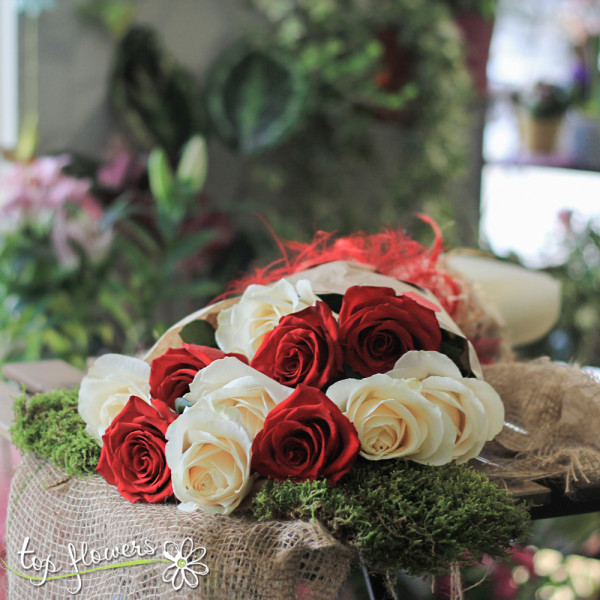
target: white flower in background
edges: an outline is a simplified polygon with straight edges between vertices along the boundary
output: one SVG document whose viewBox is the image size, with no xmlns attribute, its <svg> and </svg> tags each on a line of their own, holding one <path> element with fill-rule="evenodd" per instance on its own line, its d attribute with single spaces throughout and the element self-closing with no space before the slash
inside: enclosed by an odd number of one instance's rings
<svg viewBox="0 0 600 600">
<path fill-rule="evenodd" d="M 198 509 L 215 514 L 229 514 L 238 506 L 250 489 L 251 485 L 250 471 L 251 441 L 245 428 L 229 414 L 204 410 L 187 410 L 167 428 L 165 452 L 167 463 L 171 471 L 173 490 L 175 495 L 181 503 L 178 507 L 186 512 Z"/>
<path fill-rule="evenodd" d="M 79 394 L 79 413 L 87 425 L 86 430 L 94 437 L 100 440 L 106 429 L 125 406 L 131 396 L 135 395 L 150 403 L 150 365 L 142 360 L 119 354 L 107 354 L 98 358 L 90 368 L 81 383 Z"/>
<path fill-rule="evenodd" d="M 293 389 L 282 385 L 235 358 L 228 357 L 214 361 L 198 373 L 190 385 L 190 391 L 184 397 L 193 405 L 186 410 L 218 410 L 222 408 L 236 409 L 252 441 L 262 428 L 267 414 L 278 404 L 292 393 Z"/>
<path fill-rule="evenodd" d="M 275 283 L 267 286 L 254 284 L 247 287 L 237 303 L 233 306 L 220 312 L 218 316 L 218 325 L 216 333 L 216 341 L 222 351 L 229 353 L 240 353 L 251 359 L 259 347 L 265 335 L 276 327 L 281 317 L 304 309 L 315 304 L 317 299 L 308 280 L 299 280 L 295 286 L 283 278 Z"/>
<path fill-rule="evenodd" d="M 478 455 L 486 441 L 490 440 L 502 430 L 504 419 L 504 407 L 500 396 L 487 382 L 474 378 L 462 376 L 457 366 L 446 356 L 438 352 L 428 351 L 411 351 L 402 356 L 397 362 L 390 376 L 400 378 L 415 378 L 421 381 L 423 396 L 441 408 L 450 418 L 454 426 L 456 435 L 454 457 L 458 463 L 463 463 Z"/>
<path fill-rule="evenodd" d="M 437 406 L 426 399 L 421 393 L 421 384 L 415 379 L 409 380 L 395 379 L 385 374 L 377 374 L 361 380 L 349 379 L 340 381 L 332 385 L 327 391 L 327 395 L 342 411 L 356 427 L 361 445 L 360 454 L 367 459 L 376 460 L 405 457 L 424 464 L 441 465 L 450 462 L 453 454 L 455 433 L 450 419 Z"/>
</svg>

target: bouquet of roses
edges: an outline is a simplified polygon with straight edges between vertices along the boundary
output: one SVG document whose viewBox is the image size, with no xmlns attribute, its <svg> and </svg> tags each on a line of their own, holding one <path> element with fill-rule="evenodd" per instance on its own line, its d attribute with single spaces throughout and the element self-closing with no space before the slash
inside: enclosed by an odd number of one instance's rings
<svg viewBox="0 0 600 600">
<path fill-rule="evenodd" d="M 502 342 L 467 288 L 437 262 L 442 243 L 438 235 L 432 252 L 396 231 L 372 236 L 357 235 L 338 239 L 321 234 L 309 245 L 292 243 L 284 259 L 233 283 L 229 295 L 182 319 L 162 336 L 143 359 L 110 353 L 96 359 L 77 390 L 57 390 L 16 401 L 13 438 L 19 447 L 55 464 L 58 472 L 45 465 L 38 483 L 73 476 L 60 493 L 42 493 L 41 506 L 70 497 L 69 514 L 47 527 L 61 529 L 60 539 L 75 538 L 93 546 L 92 525 L 116 545 L 124 535 L 136 537 L 158 518 L 151 542 L 156 545 L 179 535 L 210 551 L 210 572 L 202 581 L 202 597 L 222 599 L 234 597 L 305 597 L 334 598 L 354 557 L 359 556 L 369 570 L 393 575 L 401 570 L 419 576 L 458 573 L 458 565 L 503 556 L 513 541 L 527 534 L 527 511 L 469 463 L 503 427 L 504 405 L 495 389 L 483 380 L 476 352 L 462 330 L 466 321 L 482 339 Z M 138 575 L 132 571 L 129 587 L 147 596 L 149 586 L 160 586 L 160 573 Z M 21 476 L 28 483 L 41 467 L 34 456 Z M 99 570 L 93 585 L 105 590 L 109 584 Z M 44 552 L 57 555 L 63 550 L 51 543 Z M 100 476 L 79 477 L 96 471 Z"/>
<path fill-rule="evenodd" d="M 480 378 L 476 354 L 434 296 L 423 289 L 377 273 L 364 266 L 340 261 L 322 265 L 266 285 L 249 284 L 240 297 L 218 302 L 188 317 L 166 334 L 144 360 L 112 354 L 98 358 L 82 382 L 79 394 L 79 411 L 91 435 L 103 446 L 97 471 L 129 501 L 162 502 L 174 496 L 182 509 L 227 514 L 238 508 L 262 477 L 295 482 L 322 480 L 335 487 L 352 469 L 356 461 L 397 461 L 403 459 L 430 466 L 464 463 L 478 455 L 484 444 L 502 430 L 504 415 L 503 403 L 492 387 Z"/>
</svg>

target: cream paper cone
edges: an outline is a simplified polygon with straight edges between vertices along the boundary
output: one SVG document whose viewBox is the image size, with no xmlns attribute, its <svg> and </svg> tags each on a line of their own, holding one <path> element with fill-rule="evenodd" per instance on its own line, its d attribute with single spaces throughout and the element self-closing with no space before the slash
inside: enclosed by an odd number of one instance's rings
<svg viewBox="0 0 600 600">
<path fill-rule="evenodd" d="M 558 319 L 561 306 L 561 287 L 559 282 L 547 274 L 526 269 L 517 265 L 492 258 L 458 250 L 450 253 L 444 259 L 447 266 L 477 286 L 487 302 L 491 304 L 502 320 L 507 334 L 512 345 L 516 346 L 534 342 L 550 331 Z"/>
</svg>

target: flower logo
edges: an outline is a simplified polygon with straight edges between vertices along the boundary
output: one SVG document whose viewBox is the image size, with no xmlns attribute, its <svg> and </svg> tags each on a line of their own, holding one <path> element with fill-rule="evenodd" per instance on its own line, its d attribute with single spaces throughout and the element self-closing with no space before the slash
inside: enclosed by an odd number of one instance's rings
<svg viewBox="0 0 600 600">
<path fill-rule="evenodd" d="M 179 591 L 183 586 L 184 582 L 192 589 L 196 588 L 199 584 L 199 580 L 198 576 L 204 576 L 209 573 L 209 569 L 207 565 L 201 562 L 206 553 L 206 549 L 202 547 L 195 548 L 192 539 L 188 537 L 183 540 L 180 550 L 178 545 L 170 541 L 165 542 L 163 546 L 163 555 L 173 563 L 166 568 L 162 578 L 164 582 L 172 584 L 175 591 Z"/>
</svg>

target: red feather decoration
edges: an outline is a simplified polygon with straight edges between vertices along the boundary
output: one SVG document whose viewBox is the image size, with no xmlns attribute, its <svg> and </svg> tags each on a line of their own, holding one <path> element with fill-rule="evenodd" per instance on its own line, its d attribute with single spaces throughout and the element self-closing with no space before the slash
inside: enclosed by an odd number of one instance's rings
<svg viewBox="0 0 600 600">
<path fill-rule="evenodd" d="M 253 284 L 265 285 L 306 269 L 332 261 L 348 261 L 372 266 L 379 273 L 418 285 L 431 291 L 440 301 L 451 316 L 455 313 L 460 294 L 460 285 L 437 264 L 443 247 L 443 241 L 440 229 L 434 221 L 425 215 L 417 215 L 432 227 L 435 238 L 431 249 L 412 239 L 400 230 L 387 229 L 375 234 L 370 235 L 360 232 L 348 236 L 338 237 L 331 233 L 321 231 L 316 234 L 311 242 L 282 241 L 272 232 L 282 254 L 281 258 L 262 268 L 258 268 L 252 273 L 235 280 L 228 286 L 227 295 L 242 293 L 247 286 Z"/>
</svg>

